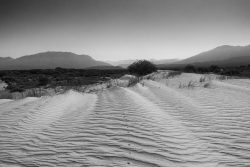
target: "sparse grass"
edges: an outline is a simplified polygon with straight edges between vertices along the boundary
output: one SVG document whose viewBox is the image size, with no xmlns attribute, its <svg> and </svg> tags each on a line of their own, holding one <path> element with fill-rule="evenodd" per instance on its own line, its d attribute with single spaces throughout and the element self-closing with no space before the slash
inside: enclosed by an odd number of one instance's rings
<svg viewBox="0 0 250 167">
<path fill-rule="evenodd" d="M 143 87 L 145 86 L 145 84 L 143 80 L 142 82 L 140 82 Z"/>
<path fill-rule="evenodd" d="M 158 69 L 163 70 L 173 70 L 186 72 L 190 73 L 194 73 L 207 74 L 212 73 L 221 75 L 232 76 L 236 77 L 235 76 L 247 78 L 250 78 L 250 63 L 249 65 L 245 65 L 237 66 L 238 65 L 232 66 L 223 66 L 213 65 L 207 66 L 209 65 L 199 66 L 189 65 L 183 66 L 185 65 L 167 66 L 163 66 Z"/>
<path fill-rule="evenodd" d="M 196 87 L 195 86 L 195 82 L 191 81 L 190 80 L 187 84 L 179 83 L 179 87 L 180 89 L 184 88 L 188 88 L 188 89 Z"/>
<path fill-rule="evenodd" d="M 166 80 L 165 83 L 166 86 L 170 85 L 169 84 L 168 80 Z"/>
<path fill-rule="evenodd" d="M 36 88 L 32 88 L 34 89 L 29 89 L 22 92 L 12 92 L 8 90 L 2 91 L 0 91 L 0 99 L 19 99 L 27 97 L 39 97 L 47 95 L 55 94 L 56 93 L 55 89 L 48 89 Z"/>
<path fill-rule="evenodd" d="M 210 88 L 211 87 L 211 83 L 209 82 L 206 83 L 202 86 L 205 88 Z"/>
<path fill-rule="evenodd" d="M 154 80 L 156 80 L 156 77 L 154 75 L 150 74 L 148 75 L 143 77 L 143 79 L 156 81 Z"/>
<path fill-rule="evenodd" d="M 179 89 L 184 88 L 184 84 L 183 84 L 180 82 L 178 87 Z"/>
<path fill-rule="evenodd" d="M 224 75 L 220 75 L 215 78 L 218 80 L 227 80 L 228 78 L 228 77 Z"/>
<path fill-rule="evenodd" d="M 139 77 L 133 77 L 135 78 L 130 78 L 129 80 L 128 87 L 130 87 L 134 86 L 141 81 L 141 78 Z"/>
<path fill-rule="evenodd" d="M 193 81 L 189 81 L 188 86 L 186 87 L 190 88 L 194 88 L 195 86 L 194 82 Z"/>
<path fill-rule="evenodd" d="M 105 87 L 110 88 L 112 87 L 112 85 L 111 81 L 108 81 L 107 84 L 108 85 Z"/>
<path fill-rule="evenodd" d="M 162 74 L 162 78 L 165 79 L 174 78 L 174 77 L 182 74 L 182 72 L 180 71 L 169 71 L 171 72 L 164 73 Z"/>
<path fill-rule="evenodd" d="M 174 78 L 174 77 L 182 74 L 182 72 L 180 71 L 170 71 L 168 72 L 158 72 L 152 73 L 143 77 L 143 79 L 149 80 L 153 80 L 154 81 L 158 79 L 165 79 Z"/>
<path fill-rule="evenodd" d="M 243 78 L 245 77 L 235 76 L 231 76 L 223 75 L 219 75 L 215 78 L 218 80 L 223 81 L 221 80 L 235 79 Z"/>
<path fill-rule="evenodd" d="M 167 75 L 167 80 L 169 78 L 173 78 L 174 77 L 182 74 L 182 72 L 180 71 L 170 71 Z"/>
<path fill-rule="evenodd" d="M 12 93 L 8 92 L 10 91 L 3 90 L 5 91 L 0 91 L 0 99 L 12 99 Z"/>
<path fill-rule="evenodd" d="M 202 83 L 206 81 L 206 77 L 200 77 L 199 82 Z"/>
</svg>

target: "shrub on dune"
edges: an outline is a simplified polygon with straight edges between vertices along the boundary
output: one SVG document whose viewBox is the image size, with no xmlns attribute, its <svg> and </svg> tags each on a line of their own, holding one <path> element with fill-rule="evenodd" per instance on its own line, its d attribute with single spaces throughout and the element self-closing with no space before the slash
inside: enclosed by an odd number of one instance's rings
<svg viewBox="0 0 250 167">
<path fill-rule="evenodd" d="M 141 76 L 149 74 L 153 72 L 157 71 L 157 67 L 152 63 L 150 61 L 144 60 L 141 60 L 137 61 L 128 66 L 128 71 L 132 74 L 139 76 Z"/>
</svg>

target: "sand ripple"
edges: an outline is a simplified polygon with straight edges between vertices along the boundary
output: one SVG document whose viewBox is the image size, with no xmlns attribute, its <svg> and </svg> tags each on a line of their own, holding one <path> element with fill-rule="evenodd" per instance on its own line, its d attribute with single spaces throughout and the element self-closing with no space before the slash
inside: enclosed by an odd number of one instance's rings
<svg viewBox="0 0 250 167">
<path fill-rule="evenodd" d="M 154 81 L 145 81 L 144 86 L 138 85 L 132 88 L 115 88 L 96 94 L 82 94 L 72 91 L 65 94 L 52 97 L 45 97 L 37 99 L 33 98 L 7 102 L 0 104 L 0 166 L 102 166 L 139 166 L 196 167 L 229 166 L 245 167 L 250 166 L 250 94 L 246 91 L 247 87 L 238 90 L 239 85 L 233 86 L 233 89 L 229 89 L 231 83 L 223 84 L 218 83 L 214 89 L 200 89 L 184 90 L 173 89 Z"/>
</svg>

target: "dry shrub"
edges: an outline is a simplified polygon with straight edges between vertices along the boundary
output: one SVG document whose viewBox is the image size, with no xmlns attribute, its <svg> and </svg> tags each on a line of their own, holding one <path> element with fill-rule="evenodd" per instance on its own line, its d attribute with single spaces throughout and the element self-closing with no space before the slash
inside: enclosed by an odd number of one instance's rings
<svg viewBox="0 0 250 167">
<path fill-rule="evenodd" d="M 141 78 L 139 77 L 132 77 L 134 78 L 130 78 L 128 83 L 128 87 L 130 87 L 134 86 L 138 83 L 140 82 Z"/>
<path fill-rule="evenodd" d="M 157 71 L 157 67 L 152 63 L 150 61 L 144 60 L 141 60 L 137 61 L 128 66 L 128 71 L 132 74 L 134 74 L 138 76 L 143 76 L 151 73 Z"/>
</svg>

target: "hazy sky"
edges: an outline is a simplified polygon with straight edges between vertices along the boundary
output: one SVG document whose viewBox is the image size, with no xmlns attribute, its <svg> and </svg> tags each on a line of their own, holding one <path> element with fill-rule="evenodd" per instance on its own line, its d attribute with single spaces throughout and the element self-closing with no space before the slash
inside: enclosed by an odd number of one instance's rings
<svg viewBox="0 0 250 167">
<path fill-rule="evenodd" d="M 250 44 L 250 0 L 0 0 L 0 56 L 4 57 L 8 56 L 15 57 L 46 51 L 68 51 L 80 54 L 87 54 L 98 60 L 142 59 L 156 58 L 154 59 L 184 58 L 195 55 L 200 52 L 208 50 L 220 45 L 246 45 Z"/>
</svg>

